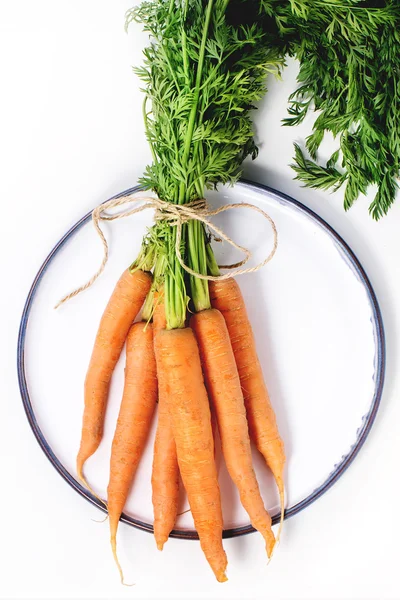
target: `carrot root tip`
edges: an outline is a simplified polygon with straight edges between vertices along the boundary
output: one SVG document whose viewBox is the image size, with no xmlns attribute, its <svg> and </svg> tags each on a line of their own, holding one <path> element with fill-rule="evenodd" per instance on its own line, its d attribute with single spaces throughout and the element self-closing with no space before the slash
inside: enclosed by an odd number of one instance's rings
<svg viewBox="0 0 400 600">
<path fill-rule="evenodd" d="M 81 483 L 107 510 L 107 503 L 101 498 L 96 493 L 90 485 L 86 479 L 83 473 L 82 469 L 78 469 L 78 478 Z"/>
<path fill-rule="evenodd" d="M 284 488 L 280 486 L 279 490 L 280 504 L 280 508 L 281 512 L 280 517 L 279 526 L 276 539 L 276 544 L 279 544 L 280 542 L 281 535 L 285 516 L 285 510 L 284 505 L 285 501 Z"/>
<path fill-rule="evenodd" d="M 191 511 L 190 507 L 189 509 L 183 511 L 179 513 L 177 513 L 177 516 L 180 516 L 187 513 Z"/>
<path fill-rule="evenodd" d="M 119 572 L 121 583 L 123 585 L 127 585 L 129 584 L 125 584 L 124 579 L 123 571 L 118 559 L 116 547 L 116 538 L 115 536 L 111 536 L 111 545 L 113 556 Z M 133 585 L 135 584 L 131 584 L 129 585 Z"/>
<path fill-rule="evenodd" d="M 101 524 L 105 522 L 108 518 L 108 514 L 105 515 L 107 516 L 103 517 L 105 518 L 100 520 L 92 519 L 91 518 L 92 522 L 93 522 Z"/>
</svg>

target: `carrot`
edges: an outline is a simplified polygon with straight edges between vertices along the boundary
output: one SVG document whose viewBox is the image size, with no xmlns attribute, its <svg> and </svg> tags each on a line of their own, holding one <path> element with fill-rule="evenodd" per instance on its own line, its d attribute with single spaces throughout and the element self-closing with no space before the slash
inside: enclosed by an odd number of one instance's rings
<svg viewBox="0 0 400 600">
<path fill-rule="evenodd" d="M 264 506 L 255 473 L 253 468 L 251 450 L 246 413 L 240 381 L 225 320 L 220 312 L 215 309 L 208 309 L 196 314 L 191 318 L 190 325 L 194 331 L 198 342 L 205 378 L 206 385 L 212 405 L 215 411 L 221 441 L 222 449 L 228 471 L 239 491 L 242 504 L 249 515 L 253 526 L 262 534 L 266 543 L 267 554 L 270 558 L 275 544 L 275 539 L 271 527 L 271 519 Z"/>
<path fill-rule="evenodd" d="M 218 581 L 226 581 L 225 570 L 228 563 L 222 544 L 223 523 L 220 494 L 214 457 L 214 444 L 212 432 L 209 404 L 203 378 L 198 347 L 193 331 L 189 328 L 159 331 L 155 337 L 155 345 L 157 368 L 160 385 L 165 393 L 175 441 L 179 466 L 202 549 Z"/>
<path fill-rule="evenodd" d="M 240 289 L 233 277 L 223 281 L 210 282 L 210 293 L 212 305 L 223 314 L 229 334 L 237 366 L 244 398 L 249 428 L 250 436 L 267 463 L 275 479 L 279 492 L 281 508 L 281 516 L 280 531 L 284 518 L 284 476 L 285 456 L 284 445 L 278 430 L 275 414 L 272 407 L 259 360 L 257 354 L 254 336 Z"/>
<path fill-rule="evenodd" d="M 110 475 L 108 487 L 108 510 L 112 551 L 123 581 L 122 571 L 119 564 L 116 551 L 116 537 L 119 520 L 122 512 L 149 433 L 157 398 L 157 386 L 156 367 L 153 344 L 153 325 L 141 322 L 133 325 L 130 329 L 127 337 L 126 350 L 125 382 L 122 400 L 112 445 L 110 467 Z"/>
<path fill-rule="evenodd" d="M 130 328 L 142 305 L 151 285 L 151 277 L 149 273 L 137 270 L 132 273 L 128 269 L 123 273 L 116 286 L 101 319 L 85 381 L 84 391 L 85 403 L 80 446 L 77 458 L 77 472 L 80 480 L 87 486 L 83 473 L 84 462 L 97 450 L 102 438 L 106 406 L 112 373 L 118 360 Z"/>
<path fill-rule="evenodd" d="M 158 550 L 162 550 L 176 521 L 178 511 L 179 493 L 179 470 L 175 442 L 173 436 L 171 423 L 165 398 L 161 386 L 159 386 L 158 419 L 157 429 L 154 447 L 154 453 L 152 471 L 152 498 L 154 514 L 154 534 Z M 165 307 L 162 294 L 156 293 L 154 300 L 153 322 L 154 334 L 166 327 Z"/>
</svg>

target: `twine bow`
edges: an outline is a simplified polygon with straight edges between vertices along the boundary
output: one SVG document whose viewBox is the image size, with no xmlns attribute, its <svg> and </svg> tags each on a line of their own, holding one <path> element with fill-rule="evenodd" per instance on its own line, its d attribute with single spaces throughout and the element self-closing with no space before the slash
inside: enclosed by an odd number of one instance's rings
<svg viewBox="0 0 400 600">
<path fill-rule="evenodd" d="M 149 209 L 155 209 L 155 221 L 165 220 L 172 226 L 176 226 L 176 237 L 175 250 L 178 262 L 185 271 L 191 275 L 207 281 L 213 281 L 222 280 L 245 273 L 256 272 L 268 263 L 274 257 L 278 244 L 277 230 L 273 219 L 264 211 L 251 203 L 243 203 L 227 204 L 214 210 L 210 209 L 205 199 L 197 200 L 188 204 L 179 205 L 164 201 L 157 197 L 147 197 L 130 195 L 112 199 L 100 205 L 93 210 L 92 215 L 93 224 L 102 243 L 104 252 L 102 262 L 98 270 L 87 283 L 81 286 L 61 299 L 56 306 L 56 308 L 90 287 L 103 272 L 107 263 L 109 255 L 108 243 L 100 226 L 100 221 L 110 221 L 131 216 Z M 205 275 L 198 273 L 185 264 L 180 249 L 183 225 L 191 220 L 196 220 L 201 222 L 212 231 L 236 249 L 245 254 L 245 258 L 239 262 L 227 265 L 218 265 L 222 269 L 228 269 L 232 271 L 218 276 Z M 265 259 L 254 267 L 240 268 L 252 258 L 252 253 L 246 248 L 238 244 L 209 219 L 229 210 L 245 208 L 253 210 L 262 215 L 269 223 L 273 232 L 273 248 Z M 125 211 L 112 214 L 106 213 L 107 210 L 132 203 L 141 204 Z"/>
</svg>

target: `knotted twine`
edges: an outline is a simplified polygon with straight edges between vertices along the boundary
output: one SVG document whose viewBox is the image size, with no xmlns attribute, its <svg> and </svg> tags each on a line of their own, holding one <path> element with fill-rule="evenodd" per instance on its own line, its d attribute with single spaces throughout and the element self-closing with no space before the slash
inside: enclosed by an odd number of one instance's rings
<svg viewBox="0 0 400 600">
<path fill-rule="evenodd" d="M 90 287 L 103 272 L 107 263 L 109 255 L 108 243 L 100 226 L 100 221 L 111 221 L 131 216 L 149 209 L 155 209 L 155 221 L 165 221 L 176 228 L 175 252 L 180 266 L 191 275 L 207 281 L 215 281 L 224 280 L 234 276 L 257 271 L 270 262 L 276 252 L 278 245 L 278 236 L 275 223 L 267 213 L 255 205 L 248 203 L 241 203 L 227 204 L 214 210 L 209 207 L 205 199 L 201 199 L 185 204 L 179 205 L 164 201 L 157 197 L 146 197 L 130 194 L 125 196 L 111 199 L 95 208 L 92 213 L 92 222 L 103 246 L 103 260 L 98 270 L 89 281 L 61 299 L 55 307 L 56 308 Z M 199 221 L 211 231 L 236 249 L 245 254 L 245 258 L 239 262 L 226 265 L 217 265 L 222 269 L 228 269 L 230 272 L 216 276 L 202 274 L 195 271 L 185 264 L 181 252 L 182 226 L 190 220 Z M 229 210 L 240 209 L 251 209 L 262 215 L 270 224 L 273 234 L 273 248 L 265 259 L 253 267 L 241 268 L 252 258 L 252 253 L 246 248 L 238 244 L 209 219 Z M 141 204 L 125 211 L 112 214 L 106 212 L 107 210 L 132 203 L 136 205 L 141 202 Z"/>
</svg>

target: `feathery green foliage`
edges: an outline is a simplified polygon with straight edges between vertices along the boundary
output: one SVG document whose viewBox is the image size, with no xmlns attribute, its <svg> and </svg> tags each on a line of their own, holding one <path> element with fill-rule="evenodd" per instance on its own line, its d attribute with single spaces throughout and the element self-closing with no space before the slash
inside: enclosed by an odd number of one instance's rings
<svg viewBox="0 0 400 600">
<path fill-rule="evenodd" d="M 168 201 L 183 203 L 203 196 L 205 188 L 221 183 L 232 183 L 237 180 L 243 160 L 249 154 L 255 156 L 257 151 L 253 139 L 253 126 L 249 112 L 265 93 L 266 73 L 271 70 L 277 74 L 283 63 L 279 53 L 266 43 L 266 35 L 257 23 L 236 26 L 230 22 L 230 7 L 227 0 L 177 0 L 152 0 L 144 2 L 128 14 L 128 21 L 136 19 L 151 36 L 151 44 L 145 51 L 144 66 L 135 70 L 144 84 L 146 132 L 153 154 L 153 164 L 148 167 L 142 180 L 144 186 L 157 192 L 160 197 Z"/>
<path fill-rule="evenodd" d="M 244 158 L 257 155 L 250 111 L 263 96 L 267 72 L 281 73 L 287 55 L 300 61 L 297 89 L 289 97 L 289 115 L 283 124 L 292 126 L 301 123 L 312 109 L 318 113 L 312 131 L 305 141 L 305 152 L 296 144 L 293 168 L 297 178 L 309 187 L 335 190 L 345 185 L 344 204 L 346 210 L 374 183 L 378 188 L 370 208 L 373 218 L 378 219 L 387 213 L 395 199 L 398 187 L 400 142 L 400 1 L 394 0 L 145 0 L 139 7 L 127 12 L 127 24 L 137 20 L 150 35 L 150 45 L 146 48 L 144 65 L 136 70 L 143 83 L 146 132 L 154 162 L 147 167 L 141 182 L 145 188 L 152 189 L 164 200 L 181 204 L 203 197 L 205 189 L 221 183 L 234 183 L 239 176 Z M 167 312 L 179 314 L 174 323 L 180 322 L 188 300 L 184 292 L 184 274 L 174 258 L 174 232 L 162 230 L 151 238 L 164 240 L 164 252 L 168 255 L 165 282 L 168 291 Z M 183 234 L 182 252 L 190 265 L 201 273 L 207 273 L 207 249 L 204 228 L 199 223 L 189 223 Z M 198 309 L 209 303 L 207 285 L 199 279 L 191 278 L 192 297 Z M 337 140 L 337 148 L 325 165 L 318 162 L 318 152 L 327 131 Z"/>
<path fill-rule="evenodd" d="M 247 15 L 243 22 L 237 22 L 236 3 L 228 0 L 145 0 L 140 6 L 127 13 L 127 25 L 133 21 L 139 22 L 150 35 L 150 44 L 144 51 L 144 66 L 135 70 L 142 81 L 145 95 L 144 114 L 146 133 L 152 151 L 153 163 L 147 167 L 141 182 L 144 188 L 154 190 L 161 199 L 181 205 L 203 197 L 205 189 L 214 187 L 219 183 L 234 183 L 240 175 L 242 162 L 249 155 L 255 156 L 257 152 L 253 137 L 253 127 L 250 112 L 266 91 L 266 74 L 271 71 L 277 75 L 284 62 L 282 52 L 268 44 L 269 35 L 257 21 L 258 11 L 254 12 L 253 22 Z M 167 257 L 164 277 L 166 313 L 169 327 L 182 327 L 185 321 L 187 300 L 184 273 L 175 256 L 176 228 L 161 229 L 162 225 L 155 225 L 156 233 L 150 232 L 150 239 L 164 240 L 164 252 Z M 188 263 L 197 272 L 207 275 L 207 240 L 203 225 L 196 221 L 190 221 L 184 228 L 181 251 Z M 197 311 L 210 306 L 207 282 L 195 277 L 190 277 L 191 296 Z M 254 0 L 247 0 L 240 5 L 254 7 Z M 147 241 L 144 246 L 152 248 L 152 243 Z"/>
<path fill-rule="evenodd" d="M 295 125 L 303 121 L 310 109 L 317 111 L 318 115 L 305 145 L 313 161 L 306 160 L 298 146 L 295 151 L 295 170 L 298 178 L 310 187 L 325 189 L 345 185 L 345 209 L 349 208 L 360 194 L 364 194 L 370 184 L 377 184 L 378 191 L 370 207 L 371 214 L 376 220 L 387 213 L 396 196 L 400 153 L 400 2 L 396 0 L 365 2 L 361 0 L 261 0 L 263 10 L 270 18 L 269 25 L 276 45 L 283 45 L 285 52 L 299 60 L 298 89 L 289 97 L 289 117 L 283 122 L 287 125 Z M 318 150 L 326 132 L 331 132 L 338 140 L 338 148 L 325 168 L 316 164 Z M 341 172 L 333 168 L 340 162 Z"/>
</svg>

